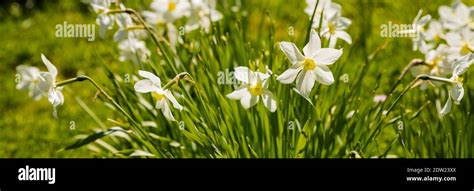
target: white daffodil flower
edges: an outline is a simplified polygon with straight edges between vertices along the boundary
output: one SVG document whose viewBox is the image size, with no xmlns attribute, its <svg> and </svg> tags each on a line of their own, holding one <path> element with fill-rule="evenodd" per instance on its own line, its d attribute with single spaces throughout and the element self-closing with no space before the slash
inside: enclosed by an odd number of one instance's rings
<svg viewBox="0 0 474 191">
<path fill-rule="evenodd" d="M 115 42 L 119 42 L 125 39 L 132 38 L 142 38 L 146 36 L 146 34 L 145 30 L 130 29 L 129 27 L 134 27 L 135 25 L 132 18 L 129 14 L 124 13 L 120 13 L 115 15 L 115 20 L 117 24 L 118 28 L 118 29 L 115 33 L 113 38 Z"/>
<path fill-rule="evenodd" d="M 221 20 L 224 16 L 217 10 L 216 9 L 216 1 L 214 0 L 191 0 L 191 13 L 189 17 L 189 19 L 185 26 L 186 31 L 191 31 L 199 28 L 203 28 L 207 33 L 211 27 L 211 23 L 214 22 Z"/>
<path fill-rule="evenodd" d="M 459 31 L 461 32 L 451 32 L 447 34 L 446 35 L 446 40 L 448 44 L 453 50 L 456 53 L 462 56 L 472 53 L 474 50 L 474 32 L 472 31 L 468 28 L 464 28 Z"/>
<path fill-rule="evenodd" d="M 440 44 L 435 50 L 430 50 L 425 53 L 425 58 L 424 62 L 425 64 L 410 68 L 411 73 L 415 76 L 418 76 L 423 74 L 428 75 L 441 76 L 443 77 L 447 75 L 452 71 L 451 62 L 452 61 L 450 55 L 449 47 L 444 44 Z M 432 81 L 419 81 L 421 90 L 426 90 L 429 84 L 434 85 L 440 85 L 443 83 L 435 81 L 431 82 Z"/>
<path fill-rule="evenodd" d="M 271 76 L 268 74 L 264 74 L 259 72 L 255 72 L 250 70 L 246 67 L 236 67 L 234 74 L 235 78 L 242 83 L 235 91 L 225 96 L 230 99 L 239 100 L 244 108 L 247 109 L 257 104 L 261 97 L 263 101 L 265 107 L 271 112 L 275 112 L 277 108 L 275 100 L 271 91 L 267 90 L 268 88 L 268 84 L 267 79 Z"/>
<path fill-rule="evenodd" d="M 334 63 L 339 59 L 343 52 L 341 48 L 341 50 L 330 48 L 321 48 L 321 42 L 319 37 L 315 30 L 311 30 L 310 40 L 303 50 L 304 55 L 300 52 L 295 44 L 290 42 L 281 42 L 280 47 L 293 65 L 276 79 L 284 84 L 289 84 L 296 80 L 296 87 L 303 96 L 308 97 L 314 85 L 315 80 L 322 84 L 329 85 L 334 82 L 334 77 L 328 66 Z"/>
<path fill-rule="evenodd" d="M 443 27 L 441 22 L 436 20 L 431 20 L 433 21 L 430 21 L 428 29 L 425 32 L 425 40 L 432 43 L 433 44 L 429 46 L 434 46 L 438 44 L 445 38 L 444 31 Z"/>
<path fill-rule="evenodd" d="M 41 53 L 41 58 L 48 70 L 48 72 L 41 72 L 37 67 L 19 66 L 18 65 L 17 70 L 20 75 L 20 80 L 17 85 L 17 89 L 29 89 L 29 95 L 35 100 L 40 100 L 43 96 L 48 97 L 48 101 L 53 105 L 53 116 L 57 117 L 57 112 L 56 108 L 64 103 L 64 97 L 61 91 L 62 88 L 56 86 L 56 80 L 58 72 L 55 66 Z"/>
<path fill-rule="evenodd" d="M 443 44 L 440 44 L 435 50 L 431 50 L 425 54 L 425 61 L 430 69 L 428 74 L 433 75 L 440 76 L 444 76 L 448 74 L 452 69 L 450 63 L 449 55 L 449 51 L 447 46 Z"/>
<path fill-rule="evenodd" d="M 410 34 L 413 38 L 412 37 L 413 45 L 413 50 L 416 51 L 420 48 L 423 52 L 427 50 L 426 45 L 427 47 L 425 40 L 425 30 L 426 32 L 425 26 L 431 19 L 431 15 L 426 15 L 422 17 L 423 10 L 419 10 L 419 11 L 413 22 L 412 26 L 410 30 L 405 30 L 400 33 L 406 34 Z"/>
<path fill-rule="evenodd" d="M 169 23 L 173 23 L 177 20 L 190 15 L 190 4 L 188 0 L 154 0 L 150 6 L 153 11 L 145 11 L 144 14 L 145 18 L 150 22 L 154 24 L 160 24 L 158 25 Z"/>
<path fill-rule="evenodd" d="M 129 60 L 136 64 L 147 61 L 151 53 L 149 49 L 146 46 L 145 42 L 137 39 L 135 38 L 127 38 L 119 43 L 120 54 L 119 59 L 122 62 Z"/>
<path fill-rule="evenodd" d="M 156 99 L 156 108 L 161 110 L 165 118 L 172 121 L 176 121 L 171 111 L 169 101 L 173 106 L 173 107 L 179 110 L 183 110 L 183 106 L 179 104 L 173 95 L 170 90 L 162 89 L 161 85 L 161 81 L 159 77 L 158 77 L 152 73 L 145 71 L 139 70 L 139 75 L 146 79 L 141 80 L 135 83 L 134 88 L 136 92 L 141 93 L 151 93 L 153 98 Z"/>
<path fill-rule="evenodd" d="M 473 7 L 469 7 L 462 3 L 461 1 L 457 0 L 451 5 L 453 6 L 443 6 L 439 7 L 438 12 L 445 28 L 452 30 L 458 30 L 463 28 L 466 27 L 471 28 L 469 29 L 474 30 L 474 11 Z"/>
<path fill-rule="evenodd" d="M 39 83 L 43 83 L 43 87 L 49 87 L 48 92 L 48 98 L 49 102 L 53 105 L 53 114 L 56 118 L 57 116 L 57 110 L 56 108 L 64 103 L 64 97 L 61 91 L 63 89 L 60 87 L 56 87 L 56 80 L 58 72 L 56 67 L 42 54 L 41 57 L 43 62 L 46 66 L 48 70 L 48 72 L 42 72 L 41 75 L 43 79 L 44 80 Z"/>
<path fill-rule="evenodd" d="M 334 13 L 326 14 L 327 18 L 323 19 L 321 35 L 327 39 L 330 39 L 329 46 L 331 48 L 335 48 L 338 39 L 342 39 L 343 40 L 349 44 L 352 44 L 352 39 L 348 33 L 343 30 L 347 29 L 351 24 L 351 20 L 347 18 L 343 17 L 337 12 L 332 12 Z"/>
<path fill-rule="evenodd" d="M 464 74 L 473 62 L 474 56 L 472 53 L 462 57 L 458 60 L 456 60 L 454 65 L 456 65 L 456 66 L 453 71 L 452 77 L 450 79 L 453 83 L 449 92 L 449 96 L 447 101 L 445 105 L 440 112 L 441 115 L 444 115 L 450 112 L 452 106 L 452 102 L 453 102 L 457 105 L 459 105 L 461 100 L 462 99 L 464 95 L 463 80 L 460 76 L 460 75 Z"/>
<path fill-rule="evenodd" d="M 28 90 L 29 92 L 29 96 L 33 98 L 36 101 L 40 99 L 44 96 L 44 92 L 43 91 L 39 86 L 41 78 L 40 70 L 38 68 L 30 66 L 20 65 L 16 67 L 16 69 L 19 76 L 19 80 L 16 86 L 16 89 L 21 90 Z"/>
<path fill-rule="evenodd" d="M 335 3 L 334 3 L 330 0 L 319 0 L 319 4 L 318 0 L 306 0 L 307 6 L 304 11 L 309 17 L 310 20 L 313 15 L 313 13 L 316 5 L 318 3 L 318 8 L 317 6 L 316 11 L 314 15 L 312 26 L 312 28 L 319 28 L 321 16 L 327 15 L 331 15 L 334 13 L 338 13 L 339 15 L 341 8 L 339 4 Z"/>
<path fill-rule="evenodd" d="M 99 35 L 101 38 L 105 38 L 105 32 L 108 30 L 112 29 L 115 21 L 115 15 L 107 13 L 112 5 L 118 3 L 114 0 L 91 0 L 90 3 L 93 9 L 98 15 L 96 19 L 96 22 L 99 26 Z"/>
</svg>

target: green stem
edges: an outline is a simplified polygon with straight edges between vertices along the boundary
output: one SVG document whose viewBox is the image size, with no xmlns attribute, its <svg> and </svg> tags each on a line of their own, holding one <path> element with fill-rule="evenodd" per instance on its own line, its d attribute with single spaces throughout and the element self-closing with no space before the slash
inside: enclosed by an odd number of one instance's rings
<svg viewBox="0 0 474 191">
<path fill-rule="evenodd" d="M 85 81 L 86 80 L 93 84 L 100 92 L 102 94 L 121 112 L 122 112 L 133 125 L 130 127 L 135 127 L 136 132 L 138 132 L 141 136 L 145 138 L 149 138 L 148 134 L 142 129 L 140 128 L 140 124 L 133 119 L 123 108 L 101 87 L 91 78 L 87 76 L 77 76 L 77 77 L 69 79 L 56 83 L 56 87 L 58 87 L 77 82 Z M 158 152 L 152 145 L 142 140 L 142 143 L 147 146 L 149 150 L 158 153 Z"/>
</svg>

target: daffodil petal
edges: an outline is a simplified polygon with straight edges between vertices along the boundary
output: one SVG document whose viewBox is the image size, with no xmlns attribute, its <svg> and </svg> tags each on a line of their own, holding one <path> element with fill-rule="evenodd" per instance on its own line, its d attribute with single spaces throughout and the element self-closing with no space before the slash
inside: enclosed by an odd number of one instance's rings
<svg viewBox="0 0 474 191">
<path fill-rule="evenodd" d="M 300 52 L 294 43 L 288 42 L 280 42 L 280 47 L 281 49 L 293 65 L 300 62 L 303 62 L 305 58 L 304 57 Z"/>
<path fill-rule="evenodd" d="M 314 59 L 319 66 L 321 64 L 326 65 L 330 65 L 336 62 L 341 56 L 343 52 L 344 51 L 336 49 L 330 48 L 322 48 L 314 55 Z"/>
<path fill-rule="evenodd" d="M 440 112 L 440 116 L 441 114 L 442 116 L 447 114 L 451 111 L 452 103 L 451 99 L 453 98 L 449 97 L 445 105 Z"/>
<path fill-rule="evenodd" d="M 243 98 L 244 96 L 249 95 L 250 95 L 250 92 L 248 90 L 248 86 L 242 85 L 244 86 L 242 86 L 238 88 L 234 91 L 231 93 L 226 95 L 227 98 L 234 100 L 239 100 Z"/>
<path fill-rule="evenodd" d="M 240 101 L 242 105 L 245 108 L 243 109 L 248 109 L 256 104 L 259 100 L 259 96 L 253 96 L 250 94 L 246 94 L 248 95 L 243 96 L 241 100 Z"/>
<path fill-rule="evenodd" d="M 161 88 L 161 81 L 159 77 L 152 73 L 147 71 L 139 70 L 139 75 L 150 80 L 150 81 L 158 87 Z"/>
<path fill-rule="evenodd" d="M 49 73 L 50 73 L 53 80 L 56 79 L 58 72 L 55 66 L 42 54 L 41 53 L 41 58 L 43 62 L 47 68 Z"/>
<path fill-rule="evenodd" d="M 291 67 L 277 77 L 277 80 L 284 84 L 289 84 L 295 81 L 296 78 L 298 74 L 302 69 L 303 67 L 300 65 L 302 64 L 296 64 Z"/>
<path fill-rule="evenodd" d="M 304 70 L 298 75 L 296 87 L 303 96 L 308 97 L 309 97 L 310 94 L 315 82 L 315 76 L 313 72 L 314 71 L 308 71 Z"/>
<path fill-rule="evenodd" d="M 147 93 L 155 91 L 157 91 L 159 88 L 155 86 L 153 82 L 151 80 L 147 79 L 143 79 L 135 83 L 134 88 L 136 92 L 143 93 Z"/>
<path fill-rule="evenodd" d="M 326 85 L 330 85 L 334 83 L 334 78 L 332 73 L 327 66 L 321 65 L 319 65 L 319 66 L 315 68 L 314 72 L 316 80 L 322 84 Z"/>
<path fill-rule="evenodd" d="M 308 43 L 303 49 L 303 51 L 304 55 L 308 57 L 309 56 L 313 55 L 315 52 L 321 48 L 321 42 L 320 38 L 314 29 L 312 29 L 310 33 L 310 39 Z"/>
<path fill-rule="evenodd" d="M 242 82 L 247 84 L 252 83 L 255 79 L 256 81 L 256 77 L 254 73 L 255 72 L 250 71 L 247 67 L 236 67 L 234 70 L 234 77 L 238 80 Z"/>
<path fill-rule="evenodd" d="M 275 112 L 277 108 L 276 102 L 271 91 L 265 90 L 262 95 L 262 99 L 265 107 L 271 112 Z"/>
<path fill-rule="evenodd" d="M 453 99 L 455 104 L 459 104 L 464 95 L 464 89 L 461 83 L 458 83 L 454 84 L 449 93 L 451 98 Z"/>
<path fill-rule="evenodd" d="M 183 106 L 178 103 L 178 102 L 169 90 L 164 93 L 166 94 L 164 94 L 167 99 L 173 104 L 174 108 L 178 109 L 179 110 L 183 110 Z"/>
<path fill-rule="evenodd" d="M 352 39 L 348 33 L 344 31 L 335 31 L 335 35 L 334 36 L 335 38 L 339 38 L 343 40 L 349 44 L 352 44 Z"/>
</svg>

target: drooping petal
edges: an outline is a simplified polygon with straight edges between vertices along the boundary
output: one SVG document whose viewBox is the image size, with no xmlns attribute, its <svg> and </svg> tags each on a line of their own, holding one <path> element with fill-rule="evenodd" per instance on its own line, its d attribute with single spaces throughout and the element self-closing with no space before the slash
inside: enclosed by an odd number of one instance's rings
<svg viewBox="0 0 474 191">
<path fill-rule="evenodd" d="M 317 65 L 322 65 L 320 64 L 326 65 L 330 65 L 336 62 L 340 57 L 343 53 L 342 48 L 341 50 L 330 48 L 323 48 L 319 50 L 318 50 L 313 59 L 316 61 Z"/>
<path fill-rule="evenodd" d="M 161 88 L 161 81 L 159 77 L 152 73 L 147 71 L 139 70 L 139 75 L 150 80 L 151 82 L 159 88 Z"/>
<path fill-rule="evenodd" d="M 309 97 L 310 94 L 315 82 L 315 76 L 313 72 L 314 71 L 309 71 L 303 70 L 298 76 L 296 84 L 296 87 L 303 96 L 308 97 Z"/>
<path fill-rule="evenodd" d="M 284 84 L 289 84 L 295 81 L 296 78 L 298 74 L 302 69 L 303 68 L 302 64 L 295 64 L 287 70 L 277 77 L 277 80 Z"/>
<path fill-rule="evenodd" d="M 316 80 L 322 84 L 326 85 L 330 85 L 334 83 L 334 78 L 332 73 L 327 66 L 321 65 L 320 65 L 315 68 L 314 72 Z"/>
<path fill-rule="evenodd" d="M 155 108 L 161 110 L 161 111 L 163 115 L 166 119 L 171 121 L 175 121 L 174 117 L 171 112 L 168 102 L 167 103 L 166 99 L 162 99 L 158 101 L 157 102 Z"/>
<path fill-rule="evenodd" d="M 147 93 L 155 91 L 157 91 L 159 88 L 155 86 L 151 80 L 147 79 L 143 79 L 135 83 L 134 88 L 136 92 L 143 93 Z"/>
<path fill-rule="evenodd" d="M 343 40 L 349 44 L 352 44 L 352 39 L 348 33 L 344 31 L 335 31 L 334 39 L 335 38 L 339 38 Z"/>
<path fill-rule="evenodd" d="M 320 38 L 314 29 L 312 29 L 310 33 L 310 39 L 308 43 L 303 49 L 303 52 L 306 57 L 309 57 L 313 55 L 318 50 L 321 48 L 321 42 Z"/>
<path fill-rule="evenodd" d="M 179 110 L 183 110 L 183 106 L 181 106 L 169 90 L 166 90 L 165 94 L 164 94 L 167 99 L 173 104 L 173 107 Z"/>
<path fill-rule="evenodd" d="M 53 80 L 54 81 L 56 79 L 58 72 L 55 66 L 42 54 L 41 53 L 41 58 L 44 64 L 45 64 L 47 68 L 49 73 L 50 73 Z"/>
<path fill-rule="evenodd" d="M 298 49 L 294 43 L 288 42 L 280 42 L 280 47 L 281 49 L 288 58 L 292 64 L 294 64 L 305 61 L 304 60 L 304 57 Z"/>
<path fill-rule="evenodd" d="M 449 93 L 451 98 L 452 98 L 455 104 L 459 104 L 462 99 L 464 95 L 464 89 L 461 83 L 457 83 L 455 84 L 454 84 L 452 88 L 451 88 Z"/>
<path fill-rule="evenodd" d="M 243 109 L 248 109 L 256 104 L 259 100 L 259 96 L 253 96 L 250 94 L 246 94 L 245 97 L 244 95 L 240 101 L 242 105 L 245 108 Z"/>
<path fill-rule="evenodd" d="M 263 102 L 265 107 L 271 112 L 275 112 L 277 108 L 276 102 L 271 91 L 265 90 L 264 91 L 262 95 Z"/>
<path fill-rule="evenodd" d="M 451 111 L 452 103 L 451 97 L 449 97 L 445 105 L 440 112 L 440 116 L 441 114 L 442 116 L 447 114 Z"/>
<path fill-rule="evenodd" d="M 231 93 L 226 95 L 227 98 L 234 100 L 239 100 L 243 97 L 247 95 L 250 95 L 250 92 L 248 90 L 248 85 L 243 85 L 241 86 Z"/>
</svg>

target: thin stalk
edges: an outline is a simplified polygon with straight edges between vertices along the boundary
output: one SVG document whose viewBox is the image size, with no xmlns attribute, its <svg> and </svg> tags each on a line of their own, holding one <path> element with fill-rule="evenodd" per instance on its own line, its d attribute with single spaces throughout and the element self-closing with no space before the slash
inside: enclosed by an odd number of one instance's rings
<svg viewBox="0 0 474 191">
<path fill-rule="evenodd" d="M 140 127 L 141 125 L 132 118 L 110 95 L 101 87 L 91 78 L 87 76 L 76 76 L 78 77 L 68 79 L 57 83 L 54 85 L 57 87 L 63 86 L 69 84 L 76 82 L 79 82 L 87 80 L 88 81 L 96 87 L 99 92 L 105 96 L 114 106 L 128 118 L 133 125 L 130 127 L 135 127 L 135 129 L 141 136 L 145 138 L 149 138 L 148 134 L 142 129 Z M 150 151 L 155 151 L 153 152 L 158 153 L 158 151 L 150 144 L 149 143 L 142 140 L 142 143 L 150 149 Z"/>
</svg>

